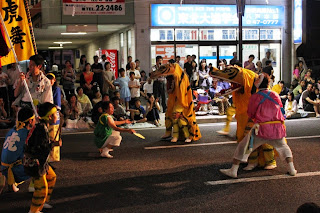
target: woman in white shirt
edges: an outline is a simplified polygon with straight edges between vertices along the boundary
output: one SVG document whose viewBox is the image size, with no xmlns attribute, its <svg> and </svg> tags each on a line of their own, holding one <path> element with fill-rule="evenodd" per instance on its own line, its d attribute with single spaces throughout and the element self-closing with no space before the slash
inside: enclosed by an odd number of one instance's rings
<svg viewBox="0 0 320 213">
<path fill-rule="evenodd" d="M 297 113 L 298 106 L 297 108 L 297 102 L 298 101 L 294 100 L 294 94 L 291 92 L 289 92 L 288 95 L 288 99 L 286 100 L 285 107 L 285 113 L 287 118 L 293 117 L 291 116 Z"/>
</svg>

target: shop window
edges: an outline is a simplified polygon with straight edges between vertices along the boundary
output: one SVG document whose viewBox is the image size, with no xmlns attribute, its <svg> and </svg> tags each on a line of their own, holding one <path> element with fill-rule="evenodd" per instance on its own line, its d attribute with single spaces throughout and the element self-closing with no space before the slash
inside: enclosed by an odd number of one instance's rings
<svg viewBox="0 0 320 213">
<path fill-rule="evenodd" d="M 281 40 L 281 30 L 279 29 L 261 29 L 260 32 L 260 40 Z"/>
<path fill-rule="evenodd" d="M 200 29 L 199 38 L 201 40 L 218 40 L 216 41 L 225 40 L 236 40 L 236 29 Z"/>
<path fill-rule="evenodd" d="M 198 29 L 176 29 L 175 32 L 175 40 L 178 41 L 194 41 L 198 40 Z"/>
<path fill-rule="evenodd" d="M 153 66 L 156 62 L 156 57 L 159 55 L 163 57 L 163 64 L 166 64 L 170 59 L 174 59 L 174 45 L 152 45 L 151 48 L 151 63 Z"/>
<path fill-rule="evenodd" d="M 261 44 L 260 47 L 260 52 L 261 62 L 266 56 L 266 52 L 270 52 L 270 58 L 272 62 L 272 66 L 274 71 L 275 81 L 276 82 L 279 80 L 281 80 L 280 71 L 280 65 L 281 67 L 280 61 L 280 57 L 281 51 L 280 53 L 281 45 L 278 43 L 271 43 L 269 44 Z M 288 83 L 287 81 L 286 83 Z"/>
<path fill-rule="evenodd" d="M 256 66 L 256 62 L 258 61 L 259 52 L 258 51 L 258 44 L 244 44 L 243 47 L 243 62 L 242 62 L 244 66 L 244 62 L 248 60 L 249 59 L 249 55 L 253 55 L 255 56 L 255 60 L 254 58 L 253 62 Z"/>
<path fill-rule="evenodd" d="M 180 56 L 180 61 L 186 63 L 187 61 L 187 55 L 196 55 L 196 62 L 200 61 L 199 60 L 198 51 L 198 45 L 196 44 L 192 44 L 188 45 L 176 45 L 176 55 L 179 56 Z"/>
<path fill-rule="evenodd" d="M 151 41 L 174 41 L 174 29 L 151 29 L 151 38 L 150 36 Z"/>
</svg>

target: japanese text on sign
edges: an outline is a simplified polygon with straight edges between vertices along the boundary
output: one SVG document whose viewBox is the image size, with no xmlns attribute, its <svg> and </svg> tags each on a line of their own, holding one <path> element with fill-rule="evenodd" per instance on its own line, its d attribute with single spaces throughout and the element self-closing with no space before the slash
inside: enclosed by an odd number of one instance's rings
<svg viewBox="0 0 320 213">
<path fill-rule="evenodd" d="M 237 26 L 238 24 L 236 5 L 191 5 L 159 4 L 152 4 L 151 9 L 151 22 L 152 26 Z M 243 19 L 243 26 L 282 26 L 284 22 L 284 6 L 254 5 L 246 5 L 245 10 L 245 15 Z"/>
</svg>

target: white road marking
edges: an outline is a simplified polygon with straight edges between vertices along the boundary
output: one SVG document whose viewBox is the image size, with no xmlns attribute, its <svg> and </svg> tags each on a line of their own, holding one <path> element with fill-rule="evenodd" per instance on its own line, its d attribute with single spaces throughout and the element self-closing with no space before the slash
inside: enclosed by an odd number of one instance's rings
<svg viewBox="0 0 320 213">
<path fill-rule="evenodd" d="M 303 177 L 320 176 L 320 171 L 316 171 L 316 172 L 297 173 L 296 176 L 284 175 L 267 176 L 257 177 L 245 178 L 233 179 L 214 181 L 208 181 L 204 183 L 207 185 L 223 185 L 241 183 L 253 182 L 262 181 L 274 180 L 283 179 L 296 178 Z"/>
<path fill-rule="evenodd" d="M 167 146 L 163 146 L 145 147 L 144 149 L 148 150 L 157 149 L 162 149 L 179 148 L 189 147 L 202 146 L 208 146 L 217 145 L 234 144 L 238 142 L 234 141 L 226 141 L 224 142 L 216 142 L 206 143 L 202 143 L 196 144 L 198 143 L 193 144 L 175 145 Z M 308 136 L 290 137 L 285 138 L 288 140 L 304 139 L 315 138 L 320 138 L 320 135 L 316 135 L 312 136 Z"/>
</svg>

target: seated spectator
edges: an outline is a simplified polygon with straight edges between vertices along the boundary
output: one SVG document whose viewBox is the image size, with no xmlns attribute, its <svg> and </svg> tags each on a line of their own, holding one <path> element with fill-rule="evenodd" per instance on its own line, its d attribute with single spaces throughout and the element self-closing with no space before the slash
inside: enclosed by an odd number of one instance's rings
<svg viewBox="0 0 320 213">
<path fill-rule="evenodd" d="M 281 90 L 281 92 L 279 94 L 280 97 L 283 105 L 284 106 L 287 99 L 287 97 L 289 90 L 288 88 L 284 86 L 284 81 L 280 81 L 279 83 Z"/>
<path fill-rule="evenodd" d="M 294 94 L 291 92 L 288 93 L 288 98 L 285 103 L 285 114 L 287 118 L 289 118 L 293 115 L 297 113 L 297 109 L 298 109 L 297 105 L 297 101 L 294 98 Z"/>
<path fill-rule="evenodd" d="M 76 124 L 79 119 L 81 114 L 82 114 L 82 110 L 81 105 L 77 100 L 77 96 L 75 94 L 71 94 L 69 98 L 68 104 L 66 110 L 66 127 L 69 128 L 77 128 Z"/>
<path fill-rule="evenodd" d="M 114 97 L 113 96 L 112 101 L 114 107 L 114 111 L 113 115 L 116 119 L 118 121 L 122 121 L 127 119 L 127 115 L 125 110 L 123 106 L 120 105 L 120 98 L 118 97 Z"/>
<path fill-rule="evenodd" d="M 128 83 L 128 85 L 130 89 L 131 97 L 130 106 L 131 108 L 134 104 L 135 106 L 135 100 L 139 98 L 140 96 L 140 85 L 139 80 L 135 78 L 135 74 L 134 72 L 130 72 L 130 79 Z"/>
<path fill-rule="evenodd" d="M 314 91 L 315 92 L 316 100 L 320 100 L 320 98 L 319 89 L 317 88 L 315 88 Z"/>
<path fill-rule="evenodd" d="M 315 93 L 313 92 L 313 88 L 312 84 L 308 84 L 307 87 L 306 91 L 305 91 L 302 93 L 301 98 L 303 106 L 304 111 L 316 112 L 316 117 L 319 118 L 320 118 L 320 100 L 317 100 L 316 97 Z"/>
<path fill-rule="evenodd" d="M 299 101 L 300 97 L 302 93 L 306 88 L 304 87 L 306 86 L 305 81 L 300 81 L 300 84 L 296 86 L 293 90 L 293 92 L 295 99 L 295 100 Z"/>
<path fill-rule="evenodd" d="M 219 85 L 218 87 L 218 83 L 216 79 L 215 78 L 212 82 L 212 87 L 210 87 L 209 92 L 210 96 L 215 102 L 218 106 L 219 110 L 219 115 L 223 115 L 226 114 L 229 103 L 227 98 L 223 96 L 221 96 L 220 92 L 222 89 Z"/>
<path fill-rule="evenodd" d="M 298 86 L 299 80 L 300 79 L 299 66 L 297 63 L 295 66 L 295 68 L 293 72 L 293 80 L 291 84 L 292 88 L 294 88 Z"/>
<path fill-rule="evenodd" d="M 86 63 L 85 68 L 81 74 L 80 77 L 80 85 L 83 89 L 84 94 L 86 94 L 89 98 L 93 98 L 93 77 L 94 73 L 91 71 L 91 67 L 90 63 Z"/>
<path fill-rule="evenodd" d="M 93 108 L 90 100 L 87 95 L 86 96 L 83 92 L 83 89 L 80 87 L 78 87 L 77 90 L 77 95 L 78 93 L 77 97 L 78 101 L 81 105 L 82 111 L 81 115 L 86 116 L 92 109 Z"/>
<path fill-rule="evenodd" d="M 153 82 L 151 78 L 148 78 L 147 83 L 144 84 L 143 88 L 144 94 L 146 98 L 150 95 L 153 94 Z"/>
<path fill-rule="evenodd" d="M 224 81 L 220 79 L 218 81 L 218 86 L 219 86 L 224 90 L 226 90 L 230 88 L 230 84 L 227 82 Z"/>
<path fill-rule="evenodd" d="M 130 113 L 131 120 L 136 122 L 137 123 L 142 123 L 147 121 L 145 109 L 141 106 L 141 102 L 138 98 L 135 102 L 135 106 L 131 109 L 129 109 Z"/>
<path fill-rule="evenodd" d="M 66 110 L 68 107 L 68 102 L 65 98 L 64 92 L 61 89 L 61 103 L 60 118 L 60 122 L 63 127 L 65 127 L 66 123 L 65 122 L 66 116 L 67 118 L 66 114 Z"/>
<path fill-rule="evenodd" d="M 143 70 L 139 73 L 141 74 L 141 78 L 139 79 L 140 83 L 140 92 L 141 96 L 146 97 L 146 94 L 144 92 L 144 85 L 146 84 L 147 80 L 148 79 L 144 70 Z"/>
<path fill-rule="evenodd" d="M 308 83 L 309 84 L 314 84 L 315 82 L 315 80 L 311 77 L 312 71 L 313 70 L 309 69 L 308 70 L 306 73 L 305 78 L 304 76 L 304 80 L 307 86 Z"/>
<path fill-rule="evenodd" d="M 318 80 L 318 83 L 315 84 L 316 88 L 318 88 L 320 91 L 320 77 Z"/>
<path fill-rule="evenodd" d="M 96 96 L 92 99 L 92 102 L 93 106 L 97 104 L 98 102 L 102 101 L 102 96 L 100 92 L 100 90 L 96 90 L 94 95 Z"/>
<path fill-rule="evenodd" d="M 278 81 L 278 84 L 274 85 L 271 90 L 279 94 L 280 94 L 280 93 L 282 89 L 282 87 L 280 85 L 280 81 Z"/>
<path fill-rule="evenodd" d="M 103 94 L 102 96 L 102 100 L 93 106 L 92 112 L 91 119 L 96 125 L 98 121 L 99 121 L 99 119 L 103 112 L 102 107 L 102 103 L 108 101 L 110 101 L 109 95 L 107 94 Z"/>
<path fill-rule="evenodd" d="M 9 119 L 8 116 L 7 111 L 6 113 L 4 101 L 2 97 L 0 97 L 0 129 L 5 129 L 13 127 L 14 125 L 15 120 L 13 119 Z"/>
<path fill-rule="evenodd" d="M 151 121 L 154 122 L 155 125 L 158 126 L 160 125 L 160 118 L 159 114 L 160 110 L 160 106 L 158 102 L 159 101 L 158 97 L 156 100 L 152 94 L 150 94 L 149 96 L 148 94 L 147 111 L 147 116 L 146 114 L 147 121 Z"/>
<path fill-rule="evenodd" d="M 121 96 L 119 91 L 114 91 L 114 97 L 118 97 L 121 101 Z"/>
</svg>

